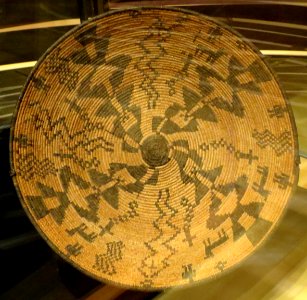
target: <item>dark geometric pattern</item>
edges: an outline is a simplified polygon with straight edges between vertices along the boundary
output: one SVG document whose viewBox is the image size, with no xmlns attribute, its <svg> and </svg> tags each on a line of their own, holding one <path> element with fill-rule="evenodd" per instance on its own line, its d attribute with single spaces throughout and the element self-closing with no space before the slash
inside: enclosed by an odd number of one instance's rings
<svg viewBox="0 0 307 300">
<path fill-rule="evenodd" d="M 217 26 L 216 27 L 212 27 L 209 29 L 208 36 L 208 41 L 212 43 L 216 42 L 216 41 L 220 40 L 223 34 L 221 27 Z"/>
<path fill-rule="evenodd" d="M 67 100 L 71 110 L 75 112 L 80 122 L 80 123 L 84 125 L 82 129 L 73 133 L 71 132 L 71 128 L 67 122 L 66 117 L 62 116 L 57 119 L 52 118 L 51 114 L 48 109 L 40 107 L 37 103 L 37 112 L 32 115 L 29 120 L 34 125 L 34 129 L 40 132 L 44 137 L 48 145 L 56 140 L 61 140 L 63 148 L 53 154 L 56 157 L 60 157 L 62 161 L 67 160 L 71 160 L 84 169 L 98 166 L 100 162 L 92 153 L 97 149 L 103 149 L 107 152 L 113 152 L 114 145 L 102 136 L 92 138 L 88 138 L 93 132 L 98 130 L 103 132 L 105 130 L 103 123 L 95 122 L 91 121 L 88 115 L 81 110 L 80 106 Z M 81 157 L 78 153 L 82 148 L 88 156 L 88 159 Z"/>
<path fill-rule="evenodd" d="M 257 140 L 257 145 L 261 148 L 271 147 L 275 152 L 277 156 L 279 156 L 286 153 L 286 152 L 291 151 L 293 146 L 292 143 L 292 136 L 291 132 L 287 131 L 285 131 L 278 136 L 275 135 L 267 129 L 262 132 L 259 132 L 256 128 L 251 136 Z"/>
<path fill-rule="evenodd" d="M 148 29 L 148 34 L 144 36 L 144 38 L 138 42 L 138 47 L 142 48 L 143 54 L 136 62 L 135 67 L 141 74 L 143 79 L 139 86 L 145 93 L 148 98 L 147 105 L 148 109 L 152 109 L 156 107 L 156 103 L 160 96 L 159 92 L 155 86 L 155 82 L 159 75 L 158 71 L 155 67 L 155 62 L 164 56 L 166 52 L 165 48 L 163 47 L 163 43 L 166 39 L 168 34 L 169 34 L 167 29 L 160 18 L 157 18 Z M 152 51 L 150 47 L 158 47 L 158 51 Z"/>
<path fill-rule="evenodd" d="M 72 256 L 75 257 L 81 254 L 82 250 L 84 247 L 77 242 L 78 243 L 73 244 L 69 244 L 65 247 L 66 251 L 67 251 L 65 255 L 69 258 L 70 257 Z"/>
<path fill-rule="evenodd" d="M 57 174 L 57 170 L 54 163 L 50 160 L 51 159 L 46 158 L 42 160 L 37 159 L 34 153 L 29 153 L 27 154 L 18 156 L 19 162 L 19 163 L 16 169 L 16 174 L 21 176 L 24 180 L 29 181 L 33 179 L 34 178 L 44 178 L 48 176 L 49 175 L 55 175 Z"/>
<path fill-rule="evenodd" d="M 72 71 L 70 65 L 71 61 L 69 58 L 60 56 L 61 51 L 62 50 L 58 48 L 49 56 L 45 63 L 45 70 L 46 74 L 55 74 L 57 75 L 59 84 L 63 84 L 67 87 L 69 91 L 71 91 L 75 89 L 78 82 L 79 77 L 79 73 L 76 71 Z"/>
<path fill-rule="evenodd" d="M 146 185 L 156 185 L 156 181 L 158 177 L 158 171 L 150 170 L 147 166 L 143 165 L 135 166 L 130 166 L 126 164 L 117 163 L 113 163 L 109 165 L 108 174 L 99 172 L 94 169 L 89 170 L 89 175 L 92 181 L 96 187 L 96 197 L 103 197 L 113 208 L 118 209 L 119 196 L 120 190 L 131 193 L 135 193 L 138 194 L 143 191 Z M 123 171 L 121 170 L 125 170 L 136 180 L 133 182 L 127 182 L 119 175 L 119 171 Z M 112 182 L 112 185 L 102 191 L 101 192 L 100 188 L 107 184 Z M 148 180 L 142 180 L 149 171 L 152 175 Z"/>
<path fill-rule="evenodd" d="M 51 187 L 46 186 L 41 183 L 37 182 L 37 187 L 40 191 L 40 196 L 26 196 L 25 199 L 30 208 L 33 213 L 36 220 L 40 220 L 50 214 L 56 223 L 60 225 L 63 221 L 65 217 L 65 213 L 70 203 L 69 199 L 65 193 L 56 191 Z M 50 209 L 45 205 L 45 199 L 49 199 L 52 198 L 56 198 L 58 206 Z"/>
<path fill-rule="evenodd" d="M 208 103 L 212 106 L 226 111 L 238 117 L 243 118 L 246 113 L 238 92 L 245 91 L 252 93 L 260 94 L 263 92 L 258 84 L 271 80 L 271 77 L 268 72 L 263 72 L 262 64 L 256 60 L 246 68 L 234 57 L 230 57 L 228 68 L 229 73 L 228 77 L 224 78 L 211 68 L 208 68 L 204 66 L 198 66 L 197 71 L 200 77 L 200 82 L 199 87 L 203 96 L 209 96 L 214 91 L 214 87 L 210 82 L 210 78 L 214 78 L 221 82 L 225 82 L 232 90 L 232 99 L 227 99 L 223 97 L 215 97 Z M 254 79 L 245 83 L 241 83 L 239 78 L 244 74 L 250 74 Z"/>
<path fill-rule="evenodd" d="M 205 249 L 205 256 L 204 258 L 206 259 L 211 257 L 215 255 L 213 254 L 212 250 L 214 249 L 225 243 L 229 238 L 229 237 L 224 230 L 223 228 L 222 230 L 218 232 L 218 237 L 215 241 L 211 242 L 210 238 L 204 241 Z"/>
<path fill-rule="evenodd" d="M 86 231 L 88 230 L 88 226 L 83 223 L 78 226 L 70 230 L 66 229 L 66 231 L 70 236 L 74 236 L 76 234 L 80 235 L 83 239 L 90 243 L 94 241 L 98 235 L 94 232 L 87 233 Z"/>
<path fill-rule="evenodd" d="M 121 83 L 123 79 L 125 70 L 131 60 L 130 55 L 118 55 L 111 59 L 106 60 L 110 39 L 110 35 L 98 36 L 96 31 L 98 27 L 94 24 L 79 34 L 75 35 L 75 39 L 83 46 L 81 49 L 75 50 L 71 56 L 73 62 L 80 65 L 92 65 L 94 69 L 82 81 L 78 89 L 78 93 L 79 97 L 91 97 L 93 98 L 98 97 L 102 99 L 110 97 L 108 96 L 106 87 L 100 81 L 99 85 L 91 85 L 91 80 L 95 74 L 98 67 L 107 66 L 114 67 L 115 69 L 108 79 L 114 92 Z M 96 52 L 94 56 L 90 55 L 89 47 L 93 46 Z"/>
<path fill-rule="evenodd" d="M 37 188 L 40 192 L 40 195 L 36 196 L 26 196 L 26 201 L 29 205 L 34 214 L 36 219 L 38 220 L 50 214 L 57 224 L 62 224 L 63 220 L 64 220 L 66 211 L 69 205 L 72 205 L 78 214 L 82 217 L 86 219 L 91 222 L 97 222 L 98 220 L 97 212 L 100 199 L 95 193 L 90 193 L 84 199 L 87 204 L 87 208 L 81 207 L 77 204 L 69 200 L 67 193 L 70 185 L 72 184 L 76 185 L 79 189 L 92 191 L 90 183 L 86 181 L 80 176 L 71 172 L 70 168 L 68 166 L 61 168 L 59 177 L 61 182 L 62 190 L 57 191 L 52 187 L 47 185 L 40 182 L 36 183 Z M 45 201 L 48 199 L 56 199 L 57 206 L 50 209 L 46 206 Z"/>
<path fill-rule="evenodd" d="M 50 143 L 57 139 L 61 139 L 62 143 L 68 151 L 75 153 L 78 149 L 83 148 L 89 155 L 98 148 L 102 148 L 108 152 L 113 152 L 113 144 L 107 141 L 102 137 L 97 137 L 93 139 L 88 138 L 88 134 L 98 129 L 103 130 L 104 128 L 101 123 L 95 123 L 91 121 L 87 114 L 82 112 L 80 106 L 67 100 L 66 102 L 69 104 L 71 109 L 77 114 L 78 118 L 84 125 L 82 129 L 73 133 L 71 132 L 71 128 L 67 122 L 66 117 L 62 116 L 55 120 L 52 117 L 48 109 L 39 107 L 37 113 L 31 116 L 30 120 L 34 125 L 35 130 L 39 130 L 44 136 L 47 142 Z"/>
<path fill-rule="evenodd" d="M 282 172 L 278 174 L 276 173 L 275 172 L 273 182 L 278 184 L 278 186 L 279 188 L 284 190 L 288 187 L 292 185 L 292 183 L 290 181 L 290 176 Z"/>
<path fill-rule="evenodd" d="M 169 89 L 169 96 L 174 96 L 176 93 L 176 83 L 180 82 L 181 81 L 185 78 L 187 77 L 189 68 L 192 66 L 193 59 L 193 55 L 192 54 L 188 54 L 185 59 L 183 66 L 179 71 L 177 71 L 174 77 L 165 81 Z M 187 54 L 184 51 L 185 55 Z"/>
<path fill-rule="evenodd" d="M 185 215 L 183 229 L 186 237 L 183 241 L 183 242 L 187 242 L 190 247 L 194 246 L 193 245 L 193 239 L 197 237 L 195 235 L 191 235 L 190 228 L 191 230 L 191 221 L 193 220 L 194 214 L 194 210 L 197 206 L 197 204 L 195 203 L 191 204 L 186 197 L 183 197 L 181 201 L 181 205 L 185 207 L 186 213 Z"/>
<path fill-rule="evenodd" d="M 74 35 L 74 39 L 84 47 L 80 47 L 80 49 L 76 49 L 71 56 L 72 61 L 77 64 L 86 65 L 92 65 L 97 66 L 105 63 L 105 57 L 106 55 L 110 37 L 109 35 L 99 36 L 97 34 L 97 24 L 93 24 L 88 26 L 82 31 Z M 86 46 L 90 45 L 90 43 L 94 45 L 96 53 L 95 57 L 91 57 Z"/>
<path fill-rule="evenodd" d="M 19 147 L 22 148 L 32 147 L 33 146 L 33 142 L 30 140 L 28 136 L 23 134 L 19 134 L 18 136 L 14 136 L 13 139 L 16 144 L 18 144 Z M 20 149 L 17 150 L 20 151 Z"/>
<path fill-rule="evenodd" d="M 50 85 L 45 83 L 47 79 L 42 76 L 35 77 L 34 75 L 31 79 L 32 83 L 33 83 L 33 87 L 38 90 L 42 90 L 43 91 L 47 94 L 48 90 L 49 91 L 51 86 Z"/>
<path fill-rule="evenodd" d="M 220 49 L 216 52 L 204 47 L 203 45 L 199 44 L 197 44 L 196 48 L 194 53 L 186 53 L 185 51 L 181 52 L 185 55 L 184 63 L 182 67 L 179 71 L 177 71 L 174 77 L 165 81 L 166 85 L 167 84 L 169 88 L 169 96 L 174 96 L 176 93 L 176 84 L 188 77 L 188 72 L 191 68 L 192 66 L 199 67 L 199 65 L 196 65 L 194 61 L 195 58 L 203 58 L 203 54 L 207 56 L 205 60 L 208 64 L 213 64 L 220 58 L 225 54 L 224 49 Z M 198 36 L 196 35 L 193 42 L 197 40 Z M 201 82 L 198 84 L 201 86 Z"/>
<path fill-rule="evenodd" d="M 274 117 L 279 118 L 283 118 L 288 112 L 288 108 L 286 107 L 281 106 L 283 105 L 275 105 L 271 108 L 273 109 L 269 109 L 267 110 L 269 114 L 269 115 L 272 119 Z"/>
<path fill-rule="evenodd" d="M 216 52 L 209 49 L 200 44 L 198 44 L 195 51 L 195 56 L 198 57 L 198 56 L 200 57 L 203 55 L 207 55 L 206 62 L 212 64 L 214 64 L 219 58 L 223 57 L 226 53 L 224 49 L 220 49 L 217 51 Z"/>
<path fill-rule="evenodd" d="M 225 149 L 230 153 L 234 155 L 234 156 L 237 160 L 244 159 L 248 160 L 249 164 L 253 164 L 251 163 L 255 160 L 258 160 L 259 158 L 258 156 L 253 154 L 253 150 L 251 148 L 248 153 L 241 152 L 240 150 L 236 150 L 235 146 L 228 142 L 223 138 L 222 138 L 218 141 L 215 140 L 209 143 L 204 143 L 199 146 L 201 150 L 206 151 L 213 150 L 211 149 L 216 150 L 220 148 L 224 148 Z"/>
<path fill-rule="evenodd" d="M 272 73 L 256 52 L 244 40 L 214 21 L 186 12 L 164 9 L 143 8 L 112 13 L 85 24 L 75 30 L 47 53 L 32 75 L 23 94 L 15 120 L 12 141 L 13 162 L 11 175 L 19 186 L 23 201 L 40 230 L 45 233 L 52 245 L 78 266 L 99 278 L 134 287 L 155 288 L 191 283 L 224 271 L 237 263 L 256 248 L 268 234 L 280 217 L 270 208 L 274 206 L 274 197 L 278 197 L 281 208 L 285 207 L 291 187 L 296 180 L 294 157 L 295 136 L 290 123 L 292 116 Z M 269 90 L 274 97 L 265 97 Z M 234 248 L 238 252 L 228 256 Z"/>
<path fill-rule="evenodd" d="M 153 280 L 164 270 L 170 266 L 170 258 L 179 250 L 172 246 L 172 242 L 182 230 L 171 221 L 176 215 L 178 211 L 173 207 L 171 207 L 169 203 L 170 199 L 170 194 L 168 189 L 158 191 L 159 195 L 155 203 L 155 206 L 159 214 L 158 218 L 153 221 L 153 226 L 157 233 L 153 238 L 146 242 L 143 243 L 148 250 L 148 255 L 141 261 L 141 265 L 137 270 L 143 275 L 144 279 L 140 284 L 145 287 L 149 287 L 153 284 Z M 172 234 L 165 234 L 166 229 L 172 231 Z M 156 257 L 158 253 L 159 257 Z M 151 267 L 155 265 L 157 267 Z"/>
<path fill-rule="evenodd" d="M 200 179 L 206 179 L 213 183 L 220 174 L 222 170 L 222 166 L 217 167 L 210 170 L 203 169 L 203 162 L 201 158 L 195 150 L 190 150 L 189 148 L 188 141 L 184 140 L 178 140 L 173 143 L 174 148 L 172 158 L 177 162 L 182 182 L 185 184 L 194 184 L 195 188 L 195 202 L 197 206 L 209 190 L 209 189 Z M 192 160 L 195 165 L 188 174 L 185 169 L 188 160 Z"/>
<path fill-rule="evenodd" d="M 147 32 L 148 32 L 143 38 L 138 41 L 137 45 L 142 51 L 143 55 L 137 59 L 134 66 L 137 71 L 141 74 L 142 80 L 139 86 L 144 92 L 148 99 L 147 102 L 147 108 L 152 109 L 156 108 L 157 102 L 160 96 L 157 88 L 155 84 L 160 74 L 157 67 L 156 68 L 156 63 L 167 54 L 167 53 L 163 45 L 171 36 L 172 31 L 181 26 L 187 18 L 182 17 L 175 20 L 174 24 L 170 26 L 166 25 L 160 17 L 156 17 L 153 21 L 151 26 L 148 27 Z"/>
<path fill-rule="evenodd" d="M 106 54 L 107 54 L 110 41 L 110 35 L 98 36 L 96 31 L 97 25 L 91 26 L 83 32 L 76 35 L 75 38 L 83 47 L 81 49 L 75 50 L 71 56 L 71 60 L 76 64 L 81 65 L 91 65 L 93 69 L 81 82 L 77 91 L 79 97 L 84 98 L 94 98 L 109 99 L 110 97 L 104 84 L 101 82 L 95 85 L 91 85 L 91 80 L 97 72 L 97 68 L 102 66 L 113 67 L 114 70 L 110 76 L 109 81 L 112 87 L 112 92 L 113 94 L 122 82 L 125 70 L 131 61 L 131 56 L 123 54 L 118 55 L 111 59 L 106 60 Z M 94 56 L 90 53 L 91 46 L 93 46 L 96 52 Z"/>
<path fill-rule="evenodd" d="M 116 274 L 117 272 L 115 267 L 115 263 L 120 260 L 122 259 L 123 253 L 122 255 L 122 250 L 125 246 L 123 242 L 121 241 L 117 242 L 113 242 L 107 243 L 107 249 L 106 253 L 102 254 L 96 255 L 95 264 L 94 262 L 93 268 L 103 273 L 110 275 Z"/>
<path fill-rule="evenodd" d="M 198 129 L 198 125 L 197 120 L 199 119 L 204 121 L 213 122 L 217 122 L 216 116 L 212 109 L 207 105 L 202 105 L 201 99 L 202 97 L 187 87 L 183 87 L 183 98 L 185 102 L 185 107 L 178 104 L 174 104 L 169 107 L 165 112 L 165 117 L 163 118 L 159 117 L 153 118 L 152 125 L 152 131 L 158 131 L 165 134 L 172 134 L 180 132 L 196 132 Z"/>
<path fill-rule="evenodd" d="M 184 63 L 181 69 L 177 72 L 173 78 L 166 80 L 166 84 L 168 85 L 169 89 L 169 96 L 174 96 L 176 93 L 176 84 L 188 77 L 188 72 L 191 68 L 193 65 L 198 70 L 199 65 L 195 64 L 194 60 L 195 58 L 199 58 L 203 59 L 205 54 L 206 58 L 205 61 L 210 64 L 213 64 L 220 58 L 225 54 L 224 49 L 220 49 L 216 52 L 204 47 L 203 45 L 199 44 L 197 44 L 196 48 L 194 52 L 195 53 L 186 53 L 185 51 L 181 52 L 185 55 Z M 199 86 L 204 88 L 204 86 L 201 82 L 199 82 Z M 198 37 L 198 36 L 196 35 L 194 39 L 194 44 Z"/>
<path fill-rule="evenodd" d="M 230 219 L 232 223 L 233 239 L 235 242 L 246 232 L 245 228 L 241 225 L 239 220 L 244 213 L 257 220 L 262 209 L 265 203 L 261 202 L 253 202 L 253 201 L 248 204 L 242 204 L 240 203 L 248 187 L 248 179 L 245 175 L 241 175 L 243 176 L 238 177 L 236 181 L 230 182 L 222 185 L 214 186 L 211 191 L 212 195 L 211 202 L 209 209 L 209 217 L 207 221 L 207 227 L 210 229 L 216 229 L 228 219 Z M 220 207 L 223 205 L 223 200 L 233 191 L 235 192 L 237 197 L 235 207 L 231 213 L 223 214 L 219 214 Z"/>
<path fill-rule="evenodd" d="M 104 103 L 97 109 L 96 115 L 103 118 L 107 118 L 114 116 L 113 129 L 110 133 L 119 138 L 124 139 L 126 135 L 130 137 L 135 143 L 139 143 L 143 136 L 140 128 L 141 120 L 141 112 L 139 107 L 135 105 L 130 105 L 131 96 L 134 88 L 133 85 L 130 85 L 120 90 L 115 94 L 116 101 L 120 104 L 121 108 L 121 112 L 116 109 L 109 100 L 104 101 Z M 124 149 L 124 141 L 122 146 Z"/>
<path fill-rule="evenodd" d="M 259 166 L 257 168 L 257 172 L 261 175 L 259 183 L 255 182 L 253 184 L 253 190 L 260 194 L 266 200 L 270 193 L 270 191 L 265 189 L 265 185 L 268 179 L 268 176 L 269 172 L 268 167 L 264 166 L 265 167 Z"/>
<path fill-rule="evenodd" d="M 204 114 L 208 114 L 212 117 L 206 117 L 211 121 L 216 121 L 216 117 L 210 107 L 211 106 L 224 110 L 240 118 L 244 117 L 244 108 L 242 102 L 238 93 L 242 91 L 247 91 L 252 93 L 261 94 L 262 92 L 258 84 L 271 80 L 271 75 L 267 72 L 265 72 L 260 61 L 256 60 L 247 67 L 245 67 L 233 56 L 229 61 L 228 67 L 229 73 L 228 77 L 224 78 L 213 69 L 206 66 L 196 65 L 195 68 L 199 76 L 199 87 L 200 95 L 193 93 L 193 95 L 188 95 L 188 103 L 195 103 L 195 101 L 201 101 L 205 105 L 203 106 Z M 213 65 L 220 57 L 224 56 L 224 50 L 221 49 L 216 52 L 209 51 L 199 44 L 194 53 L 189 53 L 187 56 L 187 60 L 184 64 L 183 69 L 179 71 L 175 77 L 166 82 L 169 87 L 169 95 L 172 96 L 176 94 L 175 84 L 179 81 L 186 77 L 188 69 L 193 65 L 193 57 L 201 57 L 205 54 L 207 57 L 206 61 Z M 232 95 L 231 99 L 227 99 L 222 96 L 220 97 L 216 97 L 209 101 L 203 100 L 210 96 L 215 89 L 210 80 L 213 79 L 226 83 L 232 91 Z M 213 42 L 217 40 L 221 37 L 221 32 L 219 27 L 211 28 L 209 32 L 209 39 Z M 244 74 L 248 74 L 252 76 L 253 80 L 243 83 L 240 82 L 240 77 Z M 185 110 L 189 111 L 188 106 Z M 187 113 L 184 118 L 187 118 Z"/>
<path fill-rule="evenodd" d="M 107 233 L 111 235 L 113 235 L 112 231 L 111 230 L 117 225 L 121 223 L 125 223 L 129 221 L 129 220 L 138 216 L 139 216 L 138 211 L 137 213 L 138 203 L 135 201 L 131 202 L 129 202 L 128 207 L 129 205 L 129 210 L 125 213 L 116 217 L 112 218 L 109 219 L 108 223 L 104 226 L 100 226 L 101 231 L 100 231 L 99 235 L 102 236 Z"/>
<path fill-rule="evenodd" d="M 84 159 L 80 157 L 77 153 L 78 152 L 66 153 L 62 150 L 60 150 L 57 154 L 57 152 L 52 155 L 55 157 L 59 157 L 62 163 L 63 161 L 69 160 L 76 164 L 84 170 L 95 167 L 97 168 L 100 165 L 100 161 L 95 157 L 88 159 Z"/>
</svg>

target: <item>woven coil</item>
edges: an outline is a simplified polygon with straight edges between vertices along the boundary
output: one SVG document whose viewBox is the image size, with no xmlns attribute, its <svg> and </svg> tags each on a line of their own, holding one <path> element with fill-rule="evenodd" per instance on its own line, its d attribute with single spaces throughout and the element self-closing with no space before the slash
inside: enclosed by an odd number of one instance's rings
<svg viewBox="0 0 307 300">
<path fill-rule="evenodd" d="M 156 289 L 186 284 L 215 276 L 236 265 L 255 250 L 273 229 L 284 211 L 297 180 L 297 136 L 291 112 L 275 77 L 254 47 L 235 32 L 214 20 L 191 12 L 174 9 L 145 8 L 119 11 L 96 18 L 78 27 L 65 36 L 44 55 L 30 76 L 19 102 L 12 128 L 11 161 L 15 183 L 24 207 L 35 226 L 57 253 L 86 273 L 99 280 L 141 289 Z"/>
</svg>

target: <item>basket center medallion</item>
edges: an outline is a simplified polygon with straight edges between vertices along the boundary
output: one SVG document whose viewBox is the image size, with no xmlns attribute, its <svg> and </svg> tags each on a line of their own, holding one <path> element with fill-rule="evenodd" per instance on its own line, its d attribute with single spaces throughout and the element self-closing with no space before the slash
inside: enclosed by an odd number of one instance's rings
<svg viewBox="0 0 307 300">
<path fill-rule="evenodd" d="M 153 134 L 146 138 L 145 139 L 142 143 L 141 148 L 141 152 L 143 160 L 151 167 L 158 167 L 164 165 L 170 160 L 169 155 L 170 149 L 169 144 L 165 137 L 163 135 L 157 134 Z"/>
</svg>

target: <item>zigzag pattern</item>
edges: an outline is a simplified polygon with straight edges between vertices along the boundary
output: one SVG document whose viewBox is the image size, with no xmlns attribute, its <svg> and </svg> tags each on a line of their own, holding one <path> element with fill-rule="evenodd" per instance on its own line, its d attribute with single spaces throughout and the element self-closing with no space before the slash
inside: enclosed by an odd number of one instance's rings
<svg viewBox="0 0 307 300">
<path fill-rule="evenodd" d="M 208 151 L 210 148 L 211 147 L 216 150 L 216 149 L 220 148 L 224 148 L 231 153 L 234 153 L 236 149 L 232 144 L 226 141 L 222 138 L 218 141 L 215 140 L 209 143 L 208 144 L 204 143 L 200 145 L 200 148 L 205 151 Z"/>
<path fill-rule="evenodd" d="M 219 141 L 217 141 L 215 140 L 209 143 L 208 144 L 204 143 L 200 145 L 200 149 L 204 151 L 209 151 L 210 148 L 213 148 L 215 150 L 219 149 L 217 148 L 222 148 L 226 149 L 229 153 L 233 154 L 237 160 L 243 159 L 247 159 L 249 162 L 251 164 L 253 160 L 258 160 L 259 158 L 258 156 L 254 155 L 253 154 L 252 150 L 250 149 L 248 153 L 241 152 L 240 150 L 236 150 L 235 146 L 221 138 Z"/>
<path fill-rule="evenodd" d="M 93 268 L 98 270 L 109 275 L 112 275 L 116 273 L 116 271 L 114 263 L 122 259 L 122 248 L 124 248 L 124 245 L 122 241 L 118 241 L 120 242 L 113 242 L 107 243 L 107 252 L 103 254 L 99 255 L 96 255 L 96 260 L 94 266 L 93 264 Z"/>
<path fill-rule="evenodd" d="M 183 227 L 186 237 L 183 241 L 184 242 L 188 242 L 188 243 L 190 247 L 193 246 L 192 240 L 196 237 L 194 236 L 192 236 L 190 231 L 191 225 L 191 223 L 194 217 L 194 210 L 197 206 L 197 203 L 195 203 L 191 204 L 186 197 L 183 197 L 181 200 L 181 204 L 184 208 L 185 206 L 185 212 L 184 223 Z"/>
<path fill-rule="evenodd" d="M 66 117 L 61 117 L 55 120 L 53 120 L 48 110 L 40 108 L 38 113 L 33 116 L 33 121 L 36 129 L 40 129 L 42 132 L 48 143 L 50 143 L 56 139 L 57 137 L 61 138 L 65 145 L 70 145 L 66 141 L 67 138 L 71 141 L 79 137 L 83 138 L 77 142 L 70 150 L 74 150 L 81 146 L 91 153 L 95 149 L 104 145 L 105 149 L 109 152 L 114 145 L 112 143 L 105 141 L 102 137 L 90 140 L 87 137 L 87 133 L 95 129 L 96 129 L 95 124 L 91 124 L 87 118 L 86 120 L 86 116 L 82 116 L 83 119 L 85 119 L 83 129 L 75 132 L 74 134 L 71 134 L 71 130 L 66 121 Z M 99 145 L 94 146 L 94 149 L 91 149 L 90 145 L 95 142 L 99 142 Z"/>
<path fill-rule="evenodd" d="M 169 244 L 176 238 L 176 236 L 181 232 L 180 228 L 171 222 L 178 212 L 178 210 L 170 206 L 169 202 L 170 198 L 169 190 L 167 188 L 166 192 L 167 196 L 164 203 L 166 208 L 169 210 L 169 216 L 166 221 L 167 226 L 173 230 L 173 234 L 164 242 L 161 244 L 164 246 L 168 249 L 170 253 L 163 261 L 163 265 L 164 269 L 169 266 L 169 259 L 175 254 L 177 250 Z"/>
<path fill-rule="evenodd" d="M 154 85 L 155 80 L 158 78 L 159 74 L 154 65 L 155 62 L 165 55 L 166 51 L 162 44 L 165 39 L 165 32 L 167 32 L 167 29 L 162 22 L 162 21 L 159 17 L 153 24 L 150 28 L 148 33 L 142 41 L 140 41 L 139 46 L 144 53 L 144 55 L 140 57 L 134 67 L 142 74 L 143 79 L 139 87 L 145 92 L 148 97 L 148 108 L 156 108 L 156 103 L 160 95 L 158 91 Z M 153 56 L 150 48 L 145 46 L 145 43 L 150 40 L 151 38 L 152 40 L 151 46 L 159 47 L 159 53 Z M 156 40 L 157 36 L 159 38 L 157 42 Z M 149 68 L 150 72 L 147 72 Z"/>
<path fill-rule="evenodd" d="M 16 170 L 17 174 L 21 176 L 24 180 L 28 181 L 35 177 L 45 178 L 46 176 L 50 175 L 54 175 L 58 172 L 53 162 L 51 161 L 47 158 L 42 160 L 38 160 L 34 154 L 35 153 L 30 153 L 24 156 L 20 155 L 19 154 L 18 159 L 19 163 Z"/>
<path fill-rule="evenodd" d="M 71 135 L 71 131 L 66 123 L 66 119 L 65 117 L 61 117 L 56 120 L 52 120 L 51 116 L 48 110 L 46 109 L 40 109 L 39 112 L 32 117 L 32 120 L 34 124 L 36 130 L 39 129 L 41 130 L 48 143 L 50 143 L 56 139 L 58 136 L 62 139 L 67 138 L 71 140 L 75 139 L 77 137 L 82 135 L 83 134 L 83 130 L 77 131 L 76 133 L 72 134 Z"/>
<path fill-rule="evenodd" d="M 128 205 L 130 209 L 123 214 L 113 218 L 110 218 L 108 223 L 104 226 L 99 226 L 101 229 L 100 236 L 102 236 L 107 233 L 108 233 L 112 235 L 114 234 L 111 231 L 113 227 L 121 223 L 125 223 L 129 221 L 129 220 L 138 216 L 139 216 L 138 211 L 137 213 L 138 203 L 135 201 L 131 202 L 130 201 Z"/>
<path fill-rule="evenodd" d="M 71 159 L 84 169 L 92 166 L 96 166 L 100 163 L 95 157 L 91 157 L 87 160 L 80 157 L 76 154 L 80 148 L 90 155 L 97 149 L 103 149 L 107 152 L 114 152 L 114 144 L 108 141 L 103 137 L 101 136 L 90 139 L 89 137 L 89 133 L 97 128 L 102 129 L 99 123 L 95 124 L 88 119 L 86 115 L 78 116 L 84 123 L 83 129 L 79 130 L 72 134 L 71 129 L 66 122 L 66 117 L 60 117 L 54 120 L 48 110 L 40 107 L 37 113 L 31 117 L 36 130 L 40 130 L 46 140 L 49 144 L 59 137 L 66 148 L 65 154 L 60 152 L 53 155 L 64 159 Z"/>
<path fill-rule="evenodd" d="M 64 143 L 68 150 L 69 149 L 71 151 L 75 151 L 76 149 L 81 147 L 82 148 L 89 154 L 93 153 L 96 149 L 103 149 L 108 152 L 112 152 L 114 151 L 113 146 L 114 148 L 114 144 L 107 141 L 102 137 L 96 137 L 98 138 L 83 140 L 79 141 L 72 147 L 71 148 L 67 142 Z"/>
<path fill-rule="evenodd" d="M 285 131 L 278 136 L 276 136 L 267 129 L 262 132 L 259 132 L 255 129 L 252 135 L 257 141 L 257 145 L 261 148 L 265 148 L 269 146 L 274 150 L 277 156 L 279 156 L 283 154 L 292 149 L 292 143 L 291 134 L 289 131 Z"/>
<path fill-rule="evenodd" d="M 100 162 L 96 157 L 93 157 L 87 160 L 79 157 L 76 152 L 66 153 L 65 154 L 62 150 L 57 153 L 53 153 L 54 157 L 59 157 L 62 161 L 65 159 L 71 160 L 75 163 L 79 165 L 81 168 L 85 170 L 86 169 L 99 166 Z"/>
<path fill-rule="evenodd" d="M 158 199 L 156 200 L 155 205 L 159 213 L 159 215 L 157 219 L 152 222 L 153 226 L 158 232 L 157 236 L 153 238 L 149 241 L 148 242 L 144 242 L 144 244 L 150 252 L 150 254 L 145 257 L 142 261 L 141 263 L 141 267 L 139 268 L 138 269 L 143 276 L 147 278 L 150 277 L 154 277 L 152 273 L 148 275 L 146 271 L 145 272 L 143 268 L 147 266 L 146 262 L 151 258 L 152 258 L 157 254 L 157 250 L 156 250 L 150 245 L 153 243 L 157 241 L 161 238 L 163 234 L 163 230 L 159 227 L 159 223 L 165 216 L 165 214 L 163 210 L 160 206 L 160 204 L 162 196 L 162 191 L 160 190 Z"/>
<path fill-rule="evenodd" d="M 145 279 L 141 284 L 146 285 L 150 285 L 153 278 L 158 276 L 161 272 L 169 266 L 169 259 L 178 251 L 170 244 L 180 232 L 180 228 L 173 224 L 172 220 L 178 211 L 174 208 L 170 206 L 169 202 L 170 198 L 169 190 L 165 189 L 166 195 L 164 201 L 163 199 L 162 190 L 160 190 L 158 200 L 154 203 L 159 213 L 158 217 L 153 223 L 154 228 L 158 231 L 158 235 L 149 241 L 144 243 L 150 253 L 142 260 L 141 265 L 138 269 Z M 156 241 L 161 241 L 161 245 L 163 245 L 166 249 L 165 253 L 169 253 L 162 260 L 156 262 L 158 266 L 153 270 L 148 271 L 151 261 L 153 264 L 155 256 L 158 252 L 153 245 Z M 173 230 L 173 234 L 163 242 L 165 236 L 164 229 L 166 225 Z"/>
</svg>

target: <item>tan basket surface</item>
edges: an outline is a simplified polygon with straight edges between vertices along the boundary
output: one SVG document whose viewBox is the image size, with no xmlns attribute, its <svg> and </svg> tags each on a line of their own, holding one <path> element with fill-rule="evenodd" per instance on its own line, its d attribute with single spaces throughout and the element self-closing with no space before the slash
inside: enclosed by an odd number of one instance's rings
<svg viewBox="0 0 307 300">
<path fill-rule="evenodd" d="M 215 276 L 236 265 L 255 250 L 275 227 L 285 209 L 297 180 L 298 165 L 297 154 L 297 136 L 291 110 L 274 75 L 257 50 L 245 39 L 224 25 L 202 15 L 175 9 L 145 8 L 119 11 L 98 17 L 74 29 L 47 52 L 31 74 L 18 105 L 12 129 L 11 160 L 15 183 L 23 205 L 32 221 L 54 250 L 70 262 L 94 278 L 120 285 L 143 289 L 157 289 L 186 284 Z"/>
</svg>

